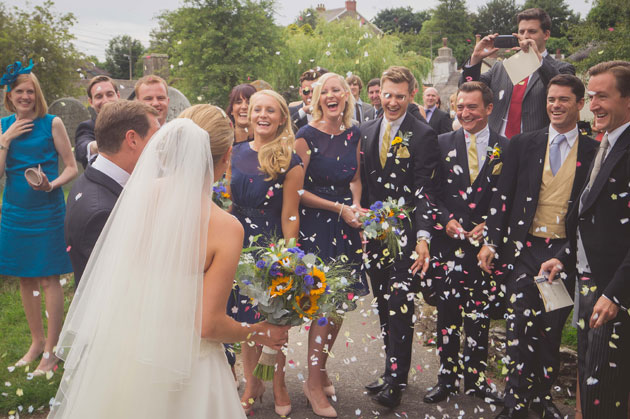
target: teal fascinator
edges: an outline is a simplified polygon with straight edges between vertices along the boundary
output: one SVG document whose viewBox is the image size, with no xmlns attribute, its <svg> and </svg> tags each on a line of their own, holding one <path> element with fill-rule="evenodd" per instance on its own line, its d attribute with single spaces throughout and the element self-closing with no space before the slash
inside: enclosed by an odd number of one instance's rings
<svg viewBox="0 0 630 419">
<path fill-rule="evenodd" d="M 11 90 L 11 86 L 16 80 L 19 75 L 24 74 L 30 74 L 32 70 L 34 64 L 32 59 L 31 59 L 28 67 L 23 67 L 20 61 L 15 62 L 15 63 L 8 66 L 6 71 L 0 80 L 0 86 L 7 86 L 7 91 L 10 92 Z"/>
</svg>

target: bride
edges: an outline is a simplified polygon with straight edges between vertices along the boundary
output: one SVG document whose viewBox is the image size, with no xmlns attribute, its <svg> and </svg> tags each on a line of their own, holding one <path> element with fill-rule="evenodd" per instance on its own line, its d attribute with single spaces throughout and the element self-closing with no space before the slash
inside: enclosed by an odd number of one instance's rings
<svg viewBox="0 0 630 419">
<path fill-rule="evenodd" d="M 249 340 L 279 349 L 286 341 L 289 328 L 273 326 L 264 322 L 250 325 L 238 323 L 226 315 L 225 309 L 242 246 L 243 229 L 237 220 L 211 202 L 213 178 L 223 176 L 230 158 L 232 136 L 210 135 L 188 119 L 175 119 L 158 131 L 147 146 L 97 242 L 71 306 L 57 348 L 57 355 L 65 361 L 65 372 L 48 418 L 245 418 L 221 342 Z M 229 120 L 218 118 L 216 124 L 229 124 Z"/>
</svg>

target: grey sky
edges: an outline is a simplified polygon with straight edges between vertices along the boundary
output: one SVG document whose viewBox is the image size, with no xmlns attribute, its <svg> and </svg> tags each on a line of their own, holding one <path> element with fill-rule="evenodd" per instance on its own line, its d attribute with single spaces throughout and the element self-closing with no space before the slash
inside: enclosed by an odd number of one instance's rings
<svg viewBox="0 0 630 419">
<path fill-rule="evenodd" d="M 179 0 L 141 0 L 137 1 L 123 0 L 80 1 L 74 0 L 55 0 L 55 11 L 74 13 L 78 21 L 73 30 L 77 38 L 76 44 L 79 50 L 89 55 L 95 55 L 103 61 L 108 41 L 118 35 L 127 34 L 141 41 L 144 45 L 148 47 L 151 29 L 157 26 L 156 16 L 165 10 L 174 10 L 183 3 Z M 301 10 L 322 3 L 329 9 L 344 7 L 345 0 L 316 0 L 310 1 L 276 0 L 276 23 L 283 25 L 293 22 Z M 357 0 L 357 10 L 368 19 L 372 19 L 381 9 L 410 6 L 417 11 L 433 7 L 438 1 L 390 0 L 386 2 L 379 0 Z M 577 12 L 584 16 L 591 7 L 591 0 L 567 0 L 568 4 Z M 481 5 L 485 4 L 487 0 L 466 0 L 469 10 L 474 11 Z M 24 0 L 4 0 L 5 4 L 18 7 L 23 6 Z M 34 0 L 33 4 L 42 4 L 42 0 Z M 516 0 L 522 4 L 525 0 Z"/>
</svg>

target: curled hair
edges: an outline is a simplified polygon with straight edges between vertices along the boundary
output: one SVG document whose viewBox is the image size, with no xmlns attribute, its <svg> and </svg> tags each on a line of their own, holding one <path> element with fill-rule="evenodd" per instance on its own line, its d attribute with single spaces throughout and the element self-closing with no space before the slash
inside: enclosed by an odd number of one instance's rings
<svg viewBox="0 0 630 419">
<path fill-rule="evenodd" d="M 33 82 L 35 97 L 35 102 L 34 111 L 37 117 L 40 118 L 44 117 L 48 111 L 48 106 L 45 99 L 38 80 L 34 73 L 27 74 L 21 74 L 16 78 L 15 82 L 11 84 L 11 91 L 20 84 L 29 81 Z M 16 113 L 17 111 L 9 97 L 12 93 L 5 89 L 4 100 L 4 106 L 10 113 Z"/>
<path fill-rule="evenodd" d="M 251 117 L 252 111 L 257 99 L 263 96 L 268 96 L 273 98 L 277 103 L 282 115 L 283 119 L 279 125 L 273 140 L 261 147 L 258 152 L 259 169 L 269 177 L 265 180 L 275 180 L 280 174 L 285 173 L 289 169 L 291 160 L 294 150 L 295 137 L 292 129 L 289 111 L 286 102 L 282 96 L 272 90 L 261 90 L 250 97 L 250 103 L 248 111 L 248 119 L 251 124 Z"/>
<path fill-rule="evenodd" d="M 228 116 L 234 125 L 236 124 L 232 114 L 234 105 L 239 98 L 243 98 L 249 100 L 254 93 L 256 93 L 256 88 L 250 84 L 241 84 L 236 86 L 231 90 L 229 98 L 229 104 L 227 108 L 226 112 Z"/>
<path fill-rule="evenodd" d="M 343 125 L 347 128 L 352 126 L 353 111 L 355 106 L 355 100 L 350 91 L 349 85 L 343 77 L 335 73 L 326 73 L 318 79 L 318 81 L 313 84 L 314 87 L 312 100 L 313 110 L 312 109 L 313 122 L 319 122 L 323 117 L 323 113 L 320 102 L 321 92 L 325 83 L 330 79 L 337 78 L 340 82 L 344 91 L 347 93 L 346 103 L 342 113 L 343 119 Z"/>
<path fill-rule="evenodd" d="M 213 161 L 217 161 L 227 152 L 234 142 L 234 133 L 228 117 L 222 109 L 216 106 L 207 104 L 198 104 L 185 109 L 178 117 L 192 120 L 194 123 L 207 132 L 210 138 L 210 144 Z"/>
</svg>

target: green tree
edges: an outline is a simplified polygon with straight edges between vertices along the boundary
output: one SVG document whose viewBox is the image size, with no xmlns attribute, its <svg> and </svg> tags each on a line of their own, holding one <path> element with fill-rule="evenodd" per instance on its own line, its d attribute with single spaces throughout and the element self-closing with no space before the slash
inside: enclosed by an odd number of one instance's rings
<svg viewBox="0 0 630 419">
<path fill-rule="evenodd" d="M 121 35 L 110 39 L 106 53 L 105 69 L 111 74 L 112 78 L 121 79 L 130 79 L 130 60 L 132 64 L 132 78 L 137 78 L 142 75 L 143 66 L 141 59 L 145 49 L 139 40 L 133 39 L 128 35 Z"/>
<path fill-rule="evenodd" d="M 54 11 L 54 2 L 46 1 L 40 6 L 30 7 L 27 2 L 22 8 L 7 8 L 0 2 L 0 64 L 0 68 L 3 72 L 6 67 L 16 61 L 27 63 L 31 58 L 35 63 L 33 71 L 39 79 L 46 100 L 50 103 L 58 98 L 75 94 L 79 91 L 75 84 L 79 79 L 79 74 L 74 70 L 79 67 L 81 56 L 72 43 L 75 38 L 70 32 L 71 27 L 75 24 L 76 20 L 72 13 L 61 14 Z"/>
<path fill-rule="evenodd" d="M 566 0 L 527 0 L 521 9 L 523 10 L 536 7 L 543 9 L 549 14 L 552 23 L 551 30 L 551 36 L 553 37 L 560 38 L 565 36 L 570 25 L 578 23 L 581 15 L 575 13 L 565 1 Z"/>
<path fill-rule="evenodd" d="M 616 60 L 628 60 L 630 56 L 630 3 L 626 0 L 595 0 L 592 8 L 584 21 L 569 27 L 572 35 L 573 47 L 572 52 L 577 52 L 580 59 L 574 63 L 578 72 L 584 72 L 593 65 L 603 61 Z"/>
<path fill-rule="evenodd" d="M 267 80 L 280 92 L 294 100 L 298 99 L 296 88 L 300 75 L 306 70 L 320 66 L 344 76 L 350 72 L 359 75 L 366 83 L 370 78 L 380 77 L 385 69 L 391 65 L 404 65 L 411 69 L 419 81 L 430 71 L 431 65 L 429 60 L 413 52 L 404 52 L 400 38 L 393 35 L 376 36 L 365 26 L 360 26 L 358 22 L 352 19 L 344 19 L 339 21 L 328 22 L 320 21 L 313 34 L 308 34 L 286 28 L 282 36 L 286 43 L 274 58 L 273 65 L 264 72 L 252 75 Z"/>
<path fill-rule="evenodd" d="M 300 27 L 304 25 L 310 25 L 314 29 L 317 25 L 320 19 L 319 14 L 316 10 L 311 7 L 306 9 L 302 11 L 296 19 L 294 23 Z"/>
<path fill-rule="evenodd" d="M 382 30 L 387 33 L 397 32 L 404 33 L 419 33 L 424 22 L 430 19 L 431 15 L 429 11 L 426 10 L 415 13 L 411 7 L 399 7 L 397 8 L 391 8 L 380 10 L 373 20 L 373 23 Z"/>
<path fill-rule="evenodd" d="M 520 7 L 516 5 L 516 0 L 491 0 L 487 3 L 479 7 L 473 18 L 473 30 L 475 34 L 480 34 L 484 35 L 493 33 L 506 34 L 511 34 L 516 31 L 516 14 L 520 11 Z"/>
<path fill-rule="evenodd" d="M 152 32 L 151 51 L 167 53 L 172 67 L 171 76 L 173 85 L 180 89 L 192 102 L 210 102 L 220 105 L 226 105 L 229 92 L 233 86 L 244 82 L 248 76 L 260 74 L 270 67 L 275 56 L 281 45 L 280 29 L 273 22 L 273 0 L 186 0 L 183 6 L 173 11 L 167 11 L 159 16 L 159 28 Z"/>
<path fill-rule="evenodd" d="M 423 55 L 428 56 L 427 52 L 431 47 L 433 56 L 437 56 L 437 51 L 442 45 L 441 38 L 448 38 L 448 46 L 453 49 L 453 53 L 459 64 L 463 63 L 472 51 L 474 37 L 471 16 L 468 11 L 464 0 L 440 0 L 438 6 L 434 9 L 431 19 L 423 24 L 420 34 Z"/>
</svg>

